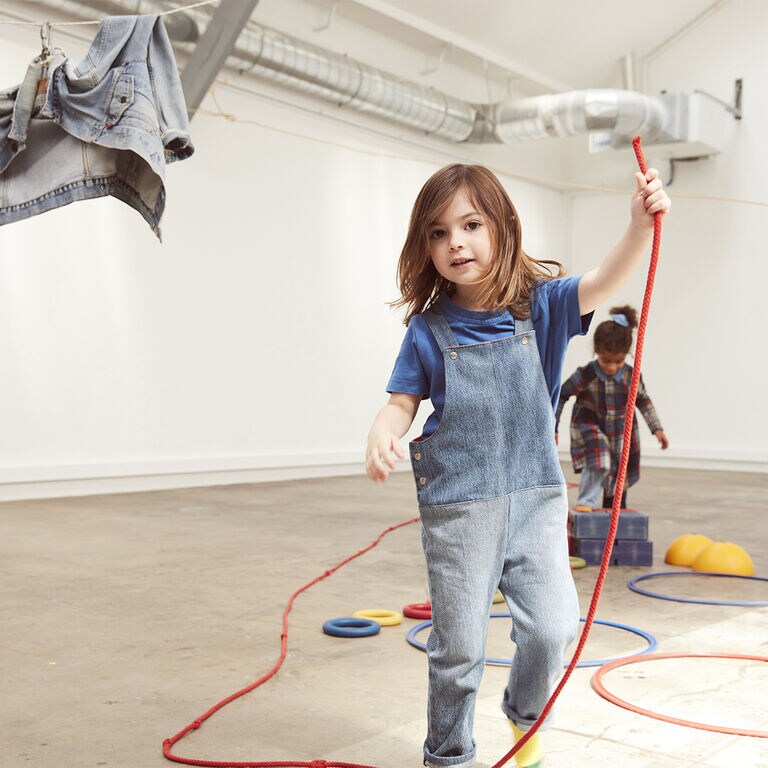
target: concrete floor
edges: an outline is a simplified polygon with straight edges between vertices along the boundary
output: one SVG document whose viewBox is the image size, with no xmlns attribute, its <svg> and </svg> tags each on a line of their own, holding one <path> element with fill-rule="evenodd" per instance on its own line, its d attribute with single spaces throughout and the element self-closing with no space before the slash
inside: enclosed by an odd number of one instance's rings
<svg viewBox="0 0 768 768">
<path fill-rule="evenodd" d="M 403 471 L 382 487 L 356 477 L 5 503 L 0 505 L 2 656 L 0 660 L 0 768 L 90 768 L 149 768 L 166 765 L 160 745 L 222 698 L 258 679 L 279 657 L 282 611 L 292 591 L 372 541 L 383 529 L 417 514 L 411 474 Z M 322 634 L 321 622 L 366 607 L 398 609 L 427 598 L 417 524 L 386 535 L 380 545 L 298 597 L 291 615 L 288 660 L 277 676 L 263 687 L 229 705 L 176 745 L 175 753 L 188 758 L 236 761 L 335 760 L 394 768 L 419 765 L 425 727 L 426 657 L 404 641 L 411 619 L 372 638 L 345 640 Z M 662 569 L 665 549 L 676 536 L 693 531 L 744 545 L 753 557 L 758 575 L 768 577 L 768 475 L 645 469 L 643 479 L 630 493 L 630 505 L 650 513 L 655 568 L 611 568 L 597 618 L 642 628 L 659 639 L 659 651 L 768 655 L 768 608 L 712 606 L 658 600 L 635 594 L 624 586 L 631 575 Z M 599 697 L 589 686 L 594 667 L 576 670 L 561 698 L 556 726 L 546 734 L 547 768 L 685 766 L 768 768 L 768 739 L 725 735 L 665 723 L 624 710 Z M 731 660 L 681 659 L 630 665 L 609 672 L 605 682 L 611 691 L 644 707 L 685 719 L 768 732 L 768 664 Z M 506 669 L 488 666 L 479 692 L 475 730 L 481 763 L 491 765 L 510 749 L 509 732 L 497 705 Z M 767 583 L 681 576 L 649 583 L 656 591 L 715 599 L 768 600 Z M 627 632 L 597 625 L 584 653 L 589 660 L 641 652 L 645 641 Z M 494 619 L 489 634 L 488 655 L 509 656 L 506 620 Z M 574 572 L 584 613 L 595 581 L 596 566 Z"/>
</svg>

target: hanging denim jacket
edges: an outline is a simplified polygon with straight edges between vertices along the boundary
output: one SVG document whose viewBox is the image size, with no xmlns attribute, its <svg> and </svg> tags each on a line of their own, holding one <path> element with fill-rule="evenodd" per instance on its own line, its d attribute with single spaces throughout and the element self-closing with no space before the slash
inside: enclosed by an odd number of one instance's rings
<svg viewBox="0 0 768 768">
<path fill-rule="evenodd" d="M 159 238 L 159 223 L 165 206 L 164 164 L 189 157 L 192 153 L 187 112 L 174 56 L 165 27 L 157 15 L 104 17 L 85 59 L 74 67 L 61 49 L 55 49 L 47 56 L 40 55 L 32 61 L 20 86 L 0 92 L 0 225 L 14 222 L 80 200 L 112 195 L 138 210 Z"/>
</svg>

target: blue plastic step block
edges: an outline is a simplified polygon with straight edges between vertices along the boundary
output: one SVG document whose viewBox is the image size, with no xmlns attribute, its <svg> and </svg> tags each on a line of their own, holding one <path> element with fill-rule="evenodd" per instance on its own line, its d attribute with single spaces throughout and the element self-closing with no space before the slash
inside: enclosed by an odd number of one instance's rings
<svg viewBox="0 0 768 768">
<path fill-rule="evenodd" d="M 569 514 L 569 534 L 578 539 L 605 539 L 608 533 L 611 515 L 611 510 L 597 510 L 590 512 L 581 512 L 570 509 Z M 633 509 L 627 509 L 620 512 L 616 536 L 617 540 L 633 539 L 642 540 L 648 539 L 649 523 L 647 514 Z"/>
<path fill-rule="evenodd" d="M 651 541 L 645 540 L 620 540 L 616 539 L 611 555 L 611 565 L 627 565 L 650 566 L 653 562 L 653 545 Z M 573 550 L 572 554 L 583 558 L 587 564 L 593 565 L 601 563 L 605 543 L 605 539 L 579 539 L 571 538 L 571 545 Z"/>
</svg>

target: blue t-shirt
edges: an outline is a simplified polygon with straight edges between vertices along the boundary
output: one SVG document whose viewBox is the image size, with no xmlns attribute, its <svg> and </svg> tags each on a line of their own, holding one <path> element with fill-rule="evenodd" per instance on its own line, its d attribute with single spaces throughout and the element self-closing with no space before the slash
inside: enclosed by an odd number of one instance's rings
<svg viewBox="0 0 768 768">
<path fill-rule="evenodd" d="M 580 276 L 540 282 L 532 298 L 532 319 L 545 378 L 554 410 L 558 404 L 563 362 L 568 342 L 574 335 L 586 335 L 593 313 L 583 316 L 579 313 L 578 288 Z M 388 393 L 405 393 L 430 398 L 435 409 L 424 426 L 423 437 L 430 435 L 437 428 L 443 411 L 445 399 L 445 373 L 443 357 L 437 342 L 423 317 L 419 314 L 411 319 L 387 387 Z M 508 311 L 471 311 L 458 306 L 448 296 L 444 295 L 437 301 L 459 345 L 472 344 L 506 337 L 514 335 L 514 320 Z"/>
</svg>

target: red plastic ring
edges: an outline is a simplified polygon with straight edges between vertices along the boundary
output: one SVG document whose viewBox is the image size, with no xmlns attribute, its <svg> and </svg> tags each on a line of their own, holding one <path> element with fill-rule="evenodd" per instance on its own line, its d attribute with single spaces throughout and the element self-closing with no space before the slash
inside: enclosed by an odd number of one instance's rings
<svg viewBox="0 0 768 768">
<path fill-rule="evenodd" d="M 768 731 L 760 731 L 713 725 L 671 717 L 647 709 L 641 708 L 622 699 L 610 692 L 604 687 L 602 679 L 605 674 L 616 667 L 637 663 L 663 659 L 690 658 L 712 658 L 737 659 L 753 661 L 768 662 L 768 657 L 753 655 L 731 654 L 658 653 L 634 656 L 613 661 L 599 668 L 592 679 L 592 687 L 600 696 L 621 707 L 648 717 L 683 726 L 725 734 L 763 738 L 768 738 Z"/>
<path fill-rule="evenodd" d="M 416 619 L 432 619 L 431 608 L 431 602 L 426 602 L 424 603 L 419 603 L 409 604 L 404 607 L 402 612 L 405 617 Z"/>
</svg>

